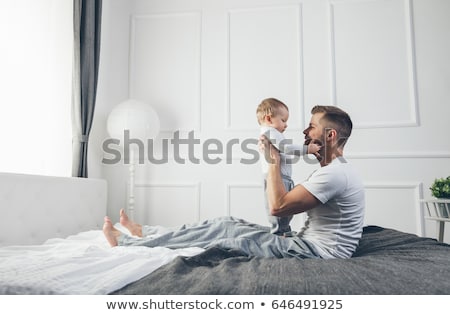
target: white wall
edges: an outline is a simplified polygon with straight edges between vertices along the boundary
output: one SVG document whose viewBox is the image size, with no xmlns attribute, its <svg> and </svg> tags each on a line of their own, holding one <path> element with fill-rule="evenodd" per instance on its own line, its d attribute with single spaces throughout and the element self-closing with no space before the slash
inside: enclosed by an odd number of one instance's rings
<svg viewBox="0 0 450 315">
<path fill-rule="evenodd" d="M 158 111 L 161 121 L 161 138 L 169 138 L 178 129 L 184 137 L 191 130 L 203 143 L 208 139 L 219 138 L 224 145 L 234 139 L 239 142 L 256 137 L 258 129 L 255 114 L 256 105 L 265 97 L 277 97 L 288 104 L 291 113 L 288 136 L 302 142 L 301 132 L 308 121 L 310 108 L 316 104 L 335 104 L 347 110 L 354 120 L 355 128 L 345 153 L 362 174 L 367 190 L 367 207 L 366 224 L 376 224 L 418 234 L 435 235 L 434 224 L 429 222 L 422 226 L 420 198 L 430 196 L 428 188 L 435 177 L 450 176 L 450 143 L 446 131 L 450 114 L 450 64 L 448 60 L 450 53 L 450 1 L 446 0 L 341 0 L 232 0 L 228 1 L 172 0 L 106 0 L 104 4 L 101 65 L 97 113 L 91 144 L 91 172 L 109 179 L 109 212 L 117 220 L 117 209 L 126 206 L 126 187 L 127 165 L 102 165 L 101 141 L 106 137 L 106 117 L 113 106 L 131 96 L 149 103 Z M 230 164 L 223 160 L 218 164 L 178 164 L 172 155 L 167 164 L 159 165 L 149 163 L 137 166 L 136 209 L 138 218 L 149 224 L 175 225 L 223 215 L 234 215 L 265 225 L 259 164 L 243 165 L 239 159 L 250 157 L 235 144 Z M 318 166 L 301 161 L 294 166 L 295 180 L 299 182 Z M 196 149 L 196 157 L 202 157 L 200 144 Z M 213 157 L 226 158 L 224 154 Z"/>
</svg>

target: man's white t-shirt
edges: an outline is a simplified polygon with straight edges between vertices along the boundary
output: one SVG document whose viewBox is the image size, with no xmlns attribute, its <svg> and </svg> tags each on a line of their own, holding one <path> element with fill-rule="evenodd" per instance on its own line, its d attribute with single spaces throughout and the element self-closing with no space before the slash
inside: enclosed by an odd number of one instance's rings
<svg viewBox="0 0 450 315">
<path fill-rule="evenodd" d="M 312 244 L 318 253 L 323 258 L 347 258 L 351 257 L 358 244 L 362 234 L 365 205 L 365 196 L 363 184 L 361 180 L 352 167 L 344 158 L 340 157 L 335 159 L 329 164 L 317 170 L 304 182 L 301 185 L 317 198 L 322 204 L 306 212 L 308 217 L 306 221 L 303 229 L 299 232 L 298 236 Z"/>
</svg>

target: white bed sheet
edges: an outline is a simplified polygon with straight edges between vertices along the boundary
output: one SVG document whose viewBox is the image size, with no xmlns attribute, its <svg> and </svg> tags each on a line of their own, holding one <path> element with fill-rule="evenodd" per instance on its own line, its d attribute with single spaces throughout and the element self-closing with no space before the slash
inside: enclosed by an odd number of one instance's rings
<svg viewBox="0 0 450 315">
<path fill-rule="evenodd" d="M 89 295 L 98 294 L 107 294 L 119 289 L 132 282 L 136 281 L 179 256 L 192 256 L 200 253 L 204 250 L 200 248 L 189 248 L 174 250 L 162 247 L 149 248 L 145 247 L 110 247 L 101 230 L 90 230 L 63 239 L 59 238 L 50 239 L 41 245 L 8 246 L 0 248 L 0 294 L 85 294 Z M 169 231 L 162 227 L 158 227 L 156 236 Z M 122 229 L 120 225 L 116 225 L 116 228 Z"/>
</svg>

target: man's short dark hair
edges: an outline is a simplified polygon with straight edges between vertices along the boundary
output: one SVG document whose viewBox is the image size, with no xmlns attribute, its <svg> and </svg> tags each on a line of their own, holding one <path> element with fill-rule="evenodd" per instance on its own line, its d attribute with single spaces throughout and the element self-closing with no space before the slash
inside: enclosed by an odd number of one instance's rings
<svg viewBox="0 0 450 315">
<path fill-rule="evenodd" d="M 320 121 L 324 121 L 323 125 L 327 128 L 330 128 L 336 130 L 338 137 L 338 146 L 343 147 L 347 141 L 350 136 L 352 131 L 353 125 L 352 121 L 350 117 L 346 112 L 339 108 L 335 106 L 327 105 L 316 105 L 311 109 L 311 114 L 324 113 L 324 114 Z"/>
</svg>

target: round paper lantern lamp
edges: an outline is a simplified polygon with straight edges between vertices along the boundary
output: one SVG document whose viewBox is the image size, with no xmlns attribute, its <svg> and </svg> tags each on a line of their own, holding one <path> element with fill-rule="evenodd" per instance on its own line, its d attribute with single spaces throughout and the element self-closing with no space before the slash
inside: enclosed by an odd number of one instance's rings
<svg viewBox="0 0 450 315">
<path fill-rule="evenodd" d="M 124 133 L 125 130 L 129 130 L 130 139 L 138 139 L 145 142 L 149 139 L 154 139 L 159 134 L 160 128 L 160 123 L 159 118 L 156 112 L 149 104 L 133 99 L 129 99 L 115 106 L 109 115 L 107 121 L 107 130 L 110 136 L 113 138 L 121 140 L 121 145 L 123 145 Z"/>
</svg>

